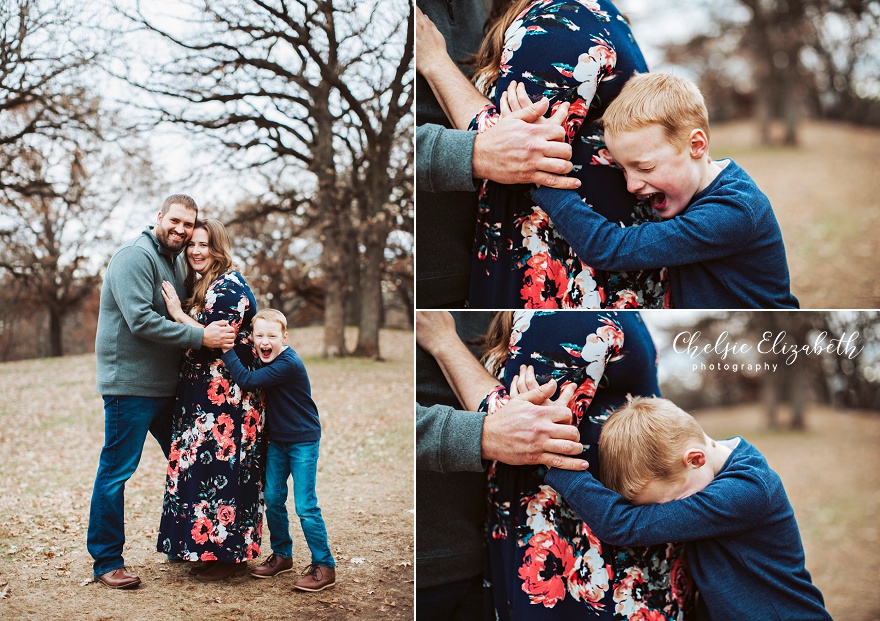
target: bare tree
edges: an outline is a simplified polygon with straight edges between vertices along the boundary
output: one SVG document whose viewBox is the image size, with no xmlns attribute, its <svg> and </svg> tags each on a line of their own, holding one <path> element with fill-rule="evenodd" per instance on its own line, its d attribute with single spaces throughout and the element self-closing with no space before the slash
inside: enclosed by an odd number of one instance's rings
<svg viewBox="0 0 880 621">
<path fill-rule="evenodd" d="M 62 355 L 62 319 L 80 305 L 97 284 L 100 265 L 91 259 L 97 242 L 106 234 L 102 224 L 108 213 L 108 203 L 98 200 L 90 172 L 91 165 L 98 166 L 101 119 L 99 102 L 83 84 L 84 71 L 95 63 L 97 52 L 79 50 L 68 35 L 77 23 L 63 4 L 30 0 L 18 0 L 0 5 L 0 274 L 17 285 L 20 295 L 19 308 L 44 308 L 48 314 L 49 356 Z"/>
<path fill-rule="evenodd" d="M 762 144 L 773 143 L 771 127 L 774 120 L 781 120 L 783 128 L 782 142 L 788 145 L 797 144 L 799 123 L 806 112 L 866 124 L 880 124 L 880 106 L 875 97 L 862 92 L 861 86 L 875 84 L 880 78 L 880 68 L 874 60 L 880 52 L 880 4 L 875 0 L 740 0 L 708 4 L 699 0 L 690 0 L 689 5 L 699 7 L 709 15 L 710 29 L 695 33 L 688 41 L 664 46 L 667 62 L 693 69 L 708 100 L 712 117 L 721 120 L 752 115 L 758 119 Z M 737 5 L 747 10 L 742 15 L 734 10 Z"/>
<path fill-rule="evenodd" d="M 316 316 L 323 316 L 325 295 L 322 276 L 319 269 L 320 246 L 312 219 L 294 210 L 286 211 L 283 197 L 274 196 L 267 205 L 251 201 L 236 206 L 235 215 L 228 223 L 236 241 L 235 254 L 245 263 L 247 276 L 258 295 L 260 305 L 269 305 L 285 313 L 292 324 L 310 323 Z"/>
<path fill-rule="evenodd" d="M 140 11 L 129 17 L 174 47 L 175 54 L 150 68 L 149 76 L 134 81 L 155 97 L 156 122 L 170 122 L 213 140 L 228 152 L 228 164 L 238 171 L 271 170 L 287 206 L 308 211 L 317 227 L 324 287 L 325 356 L 344 356 L 345 301 L 352 294 L 349 273 L 364 264 L 362 292 L 380 289 L 379 275 L 385 257 L 372 246 L 384 244 L 390 229 L 412 214 L 401 214 L 395 194 L 407 173 L 409 158 L 399 152 L 412 141 L 400 138 L 412 129 L 407 121 L 413 103 L 412 77 L 413 31 L 411 0 L 360 2 L 353 0 L 218 0 L 190 0 L 183 4 L 192 10 L 171 27 Z M 378 356 L 378 326 L 371 344 L 366 337 L 372 326 L 360 325 L 365 335 L 359 354 Z M 352 256 L 357 238 L 363 240 L 364 257 Z M 377 302 L 367 293 L 365 303 L 372 309 Z M 186 37 L 174 35 L 185 27 Z"/>
</svg>

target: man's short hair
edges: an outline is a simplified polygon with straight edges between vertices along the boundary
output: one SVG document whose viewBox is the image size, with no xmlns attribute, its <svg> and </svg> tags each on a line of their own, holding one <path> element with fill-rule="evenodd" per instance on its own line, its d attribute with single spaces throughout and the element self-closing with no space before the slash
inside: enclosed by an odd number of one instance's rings
<svg viewBox="0 0 880 621">
<path fill-rule="evenodd" d="M 607 107 L 602 117 L 605 133 L 613 136 L 655 124 L 663 127 L 666 139 L 681 152 L 687 147 L 689 134 L 695 129 L 702 129 L 709 138 L 708 114 L 704 99 L 696 84 L 687 79 L 663 73 L 647 73 L 633 75 L 626 83 L 619 94 Z"/>
<path fill-rule="evenodd" d="M 182 205 L 186 208 L 195 212 L 198 217 L 198 207 L 194 199 L 187 195 L 181 194 L 175 194 L 166 198 L 162 204 L 161 213 L 164 218 L 171 205 L 176 203 Z"/>
<path fill-rule="evenodd" d="M 266 308 L 259 311 L 254 317 L 252 321 L 252 325 L 258 319 L 262 319 L 265 321 L 275 322 L 281 325 L 283 331 L 287 332 L 287 320 L 284 314 L 278 310 L 270 308 Z"/>
<path fill-rule="evenodd" d="M 653 480 L 668 481 L 677 480 L 683 472 L 682 456 L 688 447 L 705 443 L 705 432 L 693 417 L 668 400 L 659 398 L 634 398 L 631 402 L 615 411 L 605 423 L 600 434 L 599 447 L 602 483 L 631 501 Z"/>
</svg>

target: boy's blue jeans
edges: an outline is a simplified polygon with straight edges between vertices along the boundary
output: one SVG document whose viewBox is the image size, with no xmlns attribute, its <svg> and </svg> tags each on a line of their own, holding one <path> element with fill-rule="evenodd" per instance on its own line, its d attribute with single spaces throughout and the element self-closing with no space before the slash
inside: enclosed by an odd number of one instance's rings
<svg viewBox="0 0 880 621">
<path fill-rule="evenodd" d="M 122 554 L 125 541 L 124 524 L 124 489 L 126 481 L 133 475 L 139 463 L 147 433 L 151 433 L 158 441 L 164 454 L 169 455 L 174 397 L 104 396 L 104 424 L 105 442 L 101 452 L 91 503 L 87 540 L 87 548 L 94 560 L 93 572 L 96 577 L 125 566 Z"/>
<path fill-rule="evenodd" d="M 316 487 L 317 462 L 319 453 L 319 442 L 277 443 L 269 440 L 266 467 L 266 482 L 264 496 L 272 552 L 278 557 L 292 558 L 293 554 L 286 503 L 288 492 L 287 480 L 292 474 L 295 507 L 305 538 L 311 553 L 311 563 L 328 567 L 335 567 L 335 561 L 330 551 L 325 524 L 320 509 L 317 504 Z"/>
</svg>

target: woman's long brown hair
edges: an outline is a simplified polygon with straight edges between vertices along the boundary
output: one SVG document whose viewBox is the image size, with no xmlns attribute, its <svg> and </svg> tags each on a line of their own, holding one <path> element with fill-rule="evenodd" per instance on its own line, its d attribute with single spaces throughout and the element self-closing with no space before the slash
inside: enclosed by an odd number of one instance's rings
<svg viewBox="0 0 880 621">
<path fill-rule="evenodd" d="M 509 355 L 510 340 L 513 324 L 513 311 L 501 311 L 496 314 L 486 333 L 479 342 L 484 350 L 481 361 L 495 378 L 503 368 Z"/>
<path fill-rule="evenodd" d="M 520 13 L 536 0 L 494 0 L 486 23 L 485 34 L 482 44 L 473 57 L 474 73 L 471 80 L 486 96 L 497 80 L 500 67 L 501 55 L 504 45 L 506 31 Z"/>
<path fill-rule="evenodd" d="M 184 302 L 184 309 L 188 311 L 194 309 L 199 312 L 204 309 L 206 294 L 209 287 L 218 277 L 231 269 L 237 269 L 232 259 L 231 252 L 231 242 L 225 227 L 219 220 L 212 219 L 197 220 L 194 229 L 204 229 L 208 234 L 208 240 L 209 252 L 214 261 L 206 273 L 200 278 L 187 262 L 186 290 L 192 292 L 191 296 Z"/>
</svg>

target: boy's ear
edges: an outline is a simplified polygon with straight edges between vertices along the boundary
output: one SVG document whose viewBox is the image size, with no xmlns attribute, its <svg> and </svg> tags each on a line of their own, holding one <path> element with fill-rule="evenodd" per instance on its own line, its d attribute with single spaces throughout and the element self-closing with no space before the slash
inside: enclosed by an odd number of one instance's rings
<svg viewBox="0 0 880 621">
<path fill-rule="evenodd" d="M 688 141 L 690 154 L 693 159 L 701 159 L 708 151 L 708 138 L 705 132 L 701 129 L 693 129 L 689 135 Z"/>
<path fill-rule="evenodd" d="M 285 331 L 282 336 L 282 342 L 286 342 L 288 338 L 288 333 L 289 332 Z"/>
<path fill-rule="evenodd" d="M 696 448 L 690 448 L 685 451 L 683 458 L 684 465 L 688 468 L 692 467 L 697 468 L 704 466 L 707 462 L 707 458 L 704 449 Z"/>
</svg>

